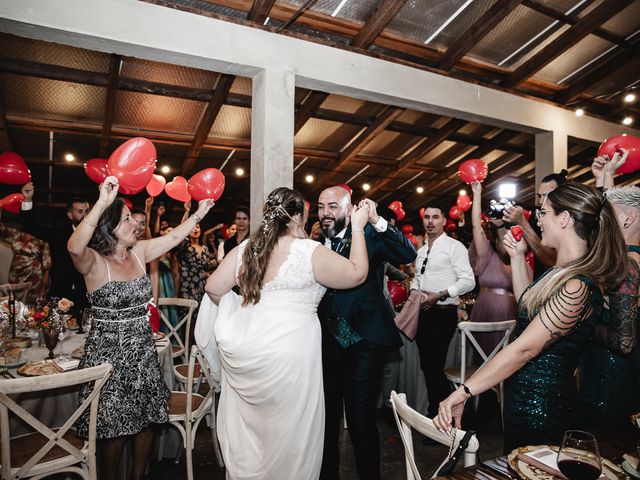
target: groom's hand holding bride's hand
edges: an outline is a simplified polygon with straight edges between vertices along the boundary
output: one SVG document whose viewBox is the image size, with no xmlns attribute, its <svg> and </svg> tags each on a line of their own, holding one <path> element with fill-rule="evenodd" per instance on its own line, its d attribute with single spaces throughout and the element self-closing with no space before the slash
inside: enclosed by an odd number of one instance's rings
<svg viewBox="0 0 640 480">
<path fill-rule="evenodd" d="M 380 217 L 377 213 L 377 203 L 370 199 L 366 198 L 359 201 L 358 207 L 368 207 L 369 212 L 369 216 L 368 220 L 372 225 L 376 225 L 380 218 Z"/>
<path fill-rule="evenodd" d="M 369 220 L 370 216 L 370 210 L 367 204 L 363 205 L 361 201 L 358 206 L 354 205 L 351 212 L 351 221 L 352 230 L 364 230 L 365 226 Z"/>
</svg>

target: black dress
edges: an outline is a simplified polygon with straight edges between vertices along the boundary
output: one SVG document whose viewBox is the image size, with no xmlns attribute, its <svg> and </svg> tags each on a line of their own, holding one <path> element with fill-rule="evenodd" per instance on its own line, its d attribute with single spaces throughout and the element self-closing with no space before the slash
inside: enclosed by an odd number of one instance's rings
<svg viewBox="0 0 640 480">
<path fill-rule="evenodd" d="M 85 352 L 80 364 L 80 368 L 92 367 L 106 362 L 113 364 L 113 372 L 101 390 L 97 420 L 97 438 L 104 439 L 137 434 L 153 423 L 164 423 L 168 421 L 168 403 L 170 392 L 164 381 L 147 315 L 148 303 L 152 298 L 152 289 L 149 277 L 145 275 L 130 281 L 109 281 L 95 291 L 86 293 L 89 301 L 92 327 L 85 345 Z M 77 421 L 78 436 L 88 438 L 88 412 Z M 91 393 L 89 387 L 82 387 L 80 394 L 81 402 Z"/>
</svg>

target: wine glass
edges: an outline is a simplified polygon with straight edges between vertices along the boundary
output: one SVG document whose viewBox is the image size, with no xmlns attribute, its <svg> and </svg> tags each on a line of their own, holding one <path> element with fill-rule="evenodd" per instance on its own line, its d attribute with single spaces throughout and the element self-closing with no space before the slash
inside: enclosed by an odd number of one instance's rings
<svg viewBox="0 0 640 480">
<path fill-rule="evenodd" d="M 602 469 L 600 456 L 597 441 L 593 435 L 587 432 L 578 430 L 569 430 L 564 433 L 563 441 L 558 453 L 557 462 L 560 471 L 570 480 L 595 480 L 600 477 Z"/>
</svg>

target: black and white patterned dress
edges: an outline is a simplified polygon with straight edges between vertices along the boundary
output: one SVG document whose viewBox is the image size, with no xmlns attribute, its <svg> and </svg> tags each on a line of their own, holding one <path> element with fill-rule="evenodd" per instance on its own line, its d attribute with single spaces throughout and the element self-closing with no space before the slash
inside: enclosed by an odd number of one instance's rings
<svg viewBox="0 0 640 480">
<path fill-rule="evenodd" d="M 164 423 L 168 421 L 168 401 L 170 392 L 164 381 L 147 315 L 148 303 L 152 298 L 152 289 L 150 279 L 146 274 L 132 281 L 112 281 L 109 274 L 109 281 L 93 292 L 87 292 L 92 327 L 85 345 L 85 352 L 80 364 L 80 368 L 95 366 L 105 362 L 112 363 L 113 371 L 103 388 L 100 397 L 97 424 L 97 438 L 102 439 L 137 434 L 152 423 Z M 78 436 L 88 438 L 88 413 L 79 419 L 77 424 Z M 80 393 L 80 402 L 90 394 L 90 389 L 84 386 Z"/>
</svg>

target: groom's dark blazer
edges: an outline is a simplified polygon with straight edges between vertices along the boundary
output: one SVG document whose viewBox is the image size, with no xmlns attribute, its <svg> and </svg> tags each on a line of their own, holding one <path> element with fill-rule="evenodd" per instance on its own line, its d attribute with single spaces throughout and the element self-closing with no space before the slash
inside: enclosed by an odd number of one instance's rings
<svg viewBox="0 0 640 480">
<path fill-rule="evenodd" d="M 326 414 L 325 443 L 321 479 L 338 479 L 339 456 L 338 441 L 344 401 L 349 432 L 354 448 L 358 473 L 361 479 L 374 480 L 379 478 L 379 450 L 375 408 L 380 387 L 384 355 L 389 348 L 402 345 L 394 320 L 394 314 L 383 293 L 384 263 L 401 264 L 412 263 L 417 255 L 416 250 L 401 231 L 389 223 L 385 232 L 379 232 L 370 224 L 366 225 L 364 231 L 369 262 L 369 271 L 365 282 L 357 287 L 345 290 L 328 290 L 318 308 L 323 334 L 323 368 Z M 345 347 L 335 339 L 334 329 L 330 328 L 330 318 L 335 316 L 338 312 L 360 340 Z M 351 226 L 346 231 L 338 252 L 342 256 L 349 258 L 351 243 Z"/>
</svg>

